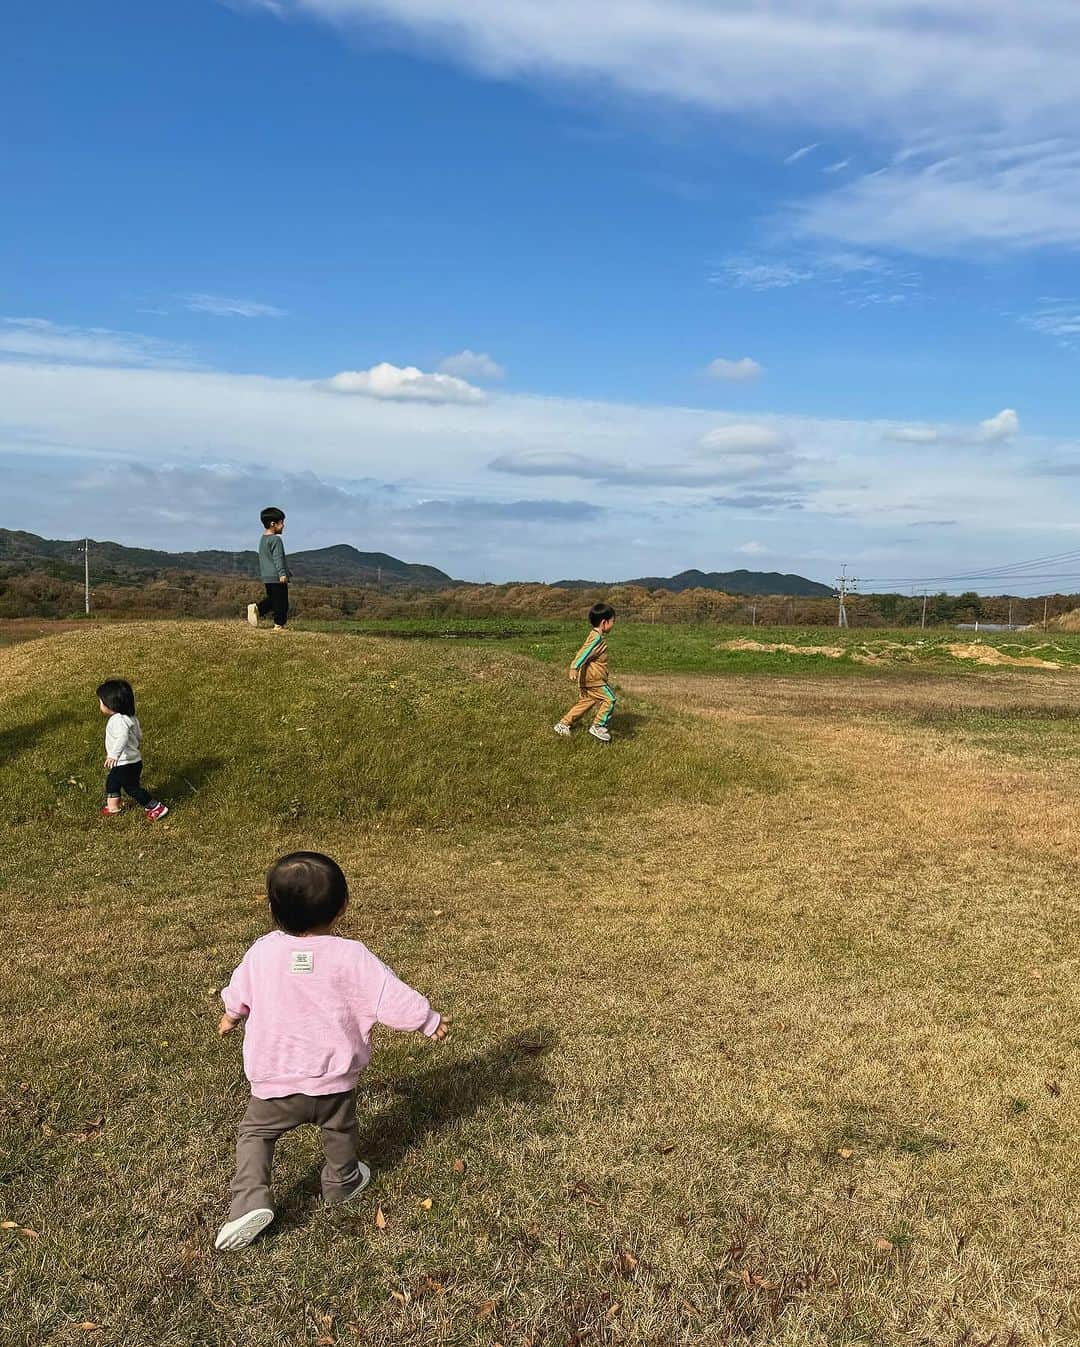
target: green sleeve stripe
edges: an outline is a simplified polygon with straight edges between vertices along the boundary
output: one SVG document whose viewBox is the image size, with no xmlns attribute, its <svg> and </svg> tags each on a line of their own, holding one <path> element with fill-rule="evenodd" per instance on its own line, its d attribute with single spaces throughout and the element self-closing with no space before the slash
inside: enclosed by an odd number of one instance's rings
<svg viewBox="0 0 1080 1347">
<path fill-rule="evenodd" d="M 578 656 L 574 661 L 571 667 L 576 670 L 580 669 L 588 660 L 594 652 L 596 647 L 603 638 L 601 633 L 597 631 L 589 639 Z"/>
</svg>

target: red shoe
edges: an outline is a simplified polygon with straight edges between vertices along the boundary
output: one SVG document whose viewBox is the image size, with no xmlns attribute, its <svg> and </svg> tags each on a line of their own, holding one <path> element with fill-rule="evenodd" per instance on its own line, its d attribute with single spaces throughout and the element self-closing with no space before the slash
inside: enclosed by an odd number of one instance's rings
<svg viewBox="0 0 1080 1347">
<path fill-rule="evenodd" d="M 123 807 L 116 810 L 110 810 L 107 806 L 103 806 L 100 810 L 101 816 L 111 818 L 116 817 L 123 812 Z"/>
<path fill-rule="evenodd" d="M 163 802 L 156 802 L 145 810 L 145 816 L 150 821 L 158 821 L 169 813 L 168 807 Z"/>
</svg>

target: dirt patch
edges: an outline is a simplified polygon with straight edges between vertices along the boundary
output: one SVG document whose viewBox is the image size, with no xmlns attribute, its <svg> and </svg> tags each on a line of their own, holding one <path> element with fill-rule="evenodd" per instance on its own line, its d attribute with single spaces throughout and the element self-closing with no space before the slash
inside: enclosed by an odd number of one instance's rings
<svg viewBox="0 0 1080 1347">
<path fill-rule="evenodd" d="M 726 642 L 718 643 L 716 649 L 735 651 L 766 653 L 787 653 L 813 655 L 819 655 L 838 660 L 846 653 L 843 647 L 798 645 L 787 643 L 774 643 L 760 642 L 748 639 L 735 639 Z"/>
<path fill-rule="evenodd" d="M 949 654 L 955 658 L 971 661 L 981 665 L 1035 668 L 1058 670 L 1063 667 L 1059 662 L 1030 657 L 1011 656 L 994 647 L 975 643 L 971 644 L 951 644 L 945 647 Z"/>
</svg>

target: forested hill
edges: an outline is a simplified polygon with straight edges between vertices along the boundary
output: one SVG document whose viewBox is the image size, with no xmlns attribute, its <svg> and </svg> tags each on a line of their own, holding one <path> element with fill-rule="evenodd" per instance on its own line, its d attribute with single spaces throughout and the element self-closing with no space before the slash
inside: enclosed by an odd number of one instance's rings
<svg viewBox="0 0 1080 1347">
<path fill-rule="evenodd" d="M 346 544 L 288 554 L 296 579 L 326 584 L 403 586 L 438 589 L 453 587 L 457 582 L 436 567 L 405 562 L 382 552 L 362 552 Z M 110 576 L 126 579 L 147 578 L 177 572 L 248 578 L 258 576 L 257 552 L 213 550 L 186 552 L 171 552 L 134 547 L 90 539 L 92 576 Z M 44 570 L 66 579 L 82 571 L 82 540 L 49 540 L 27 532 L 0 529 L 0 563 L 7 571 Z"/>
<path fill-rule="evenodd" d="M 617 582 L 606 582 L 587 580 L 562 580 L 555 582 L 557 587 L 581 589 L 603 588 L 605 584 L 616 583 L 644 588 L 650 590 L 665 590 L 676 593 L 692 589 L 712 590 L 737 595 L 756 595 L 814 597 L 829 597 L 835 593 L 834 588 L 798 575 L 773 572 L 758 572 L 741 569 L 730 572 L 703 572 L 694 568 L 670 577 L 646 577 Z"/>
</svg>

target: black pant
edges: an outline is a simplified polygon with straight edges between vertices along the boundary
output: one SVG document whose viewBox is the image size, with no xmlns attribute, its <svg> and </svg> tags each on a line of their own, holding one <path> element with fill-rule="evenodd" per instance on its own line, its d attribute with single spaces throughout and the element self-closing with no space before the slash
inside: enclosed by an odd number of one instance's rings
<svg viewBox="0 0 1080 1347">
<path fill-rule="evenodd" d="M 256 605 L 260 616 L 265 616 L 272 611 L 275 625 L 283 627 L 287 624 L 289 602 L 288 601 L 288 582 L 266 582 L 266 597 Z"/>
<path fill-rule="evenodd" d="M 153 798 L 140 784 L 140 780 L 143 764 L 139 762 L 114 766 L 108 773 L 105 789 L 107 797 L 119 797 L 124 790 L 144 808 L 154 803 Z"/>
</svg>

